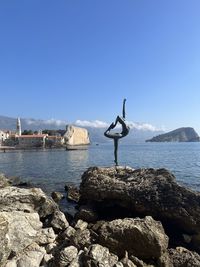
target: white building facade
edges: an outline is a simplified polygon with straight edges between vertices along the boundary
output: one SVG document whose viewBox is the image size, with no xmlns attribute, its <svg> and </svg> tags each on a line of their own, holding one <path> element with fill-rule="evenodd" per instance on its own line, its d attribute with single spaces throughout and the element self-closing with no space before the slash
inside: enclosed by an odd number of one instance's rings
<svg viewBox="0 0 200 267">
<path fill-rule="evenodd" d="M 26 147 L 44 147 L 45 145 L 45 141 L 48 135 L 46 134 L 39 134 L 35 135 L 24 135 L 18 136 L 18 143 L 19 147 L 25 148 Z"/>
<path fill-rule="evenodd" d="M 9 133 L 6 131 L 4 131 L 0 130 L 0 145 L 4 145 L 2 144 L 6 141 L 5 140 L 9 138 Z"/>
</svg>

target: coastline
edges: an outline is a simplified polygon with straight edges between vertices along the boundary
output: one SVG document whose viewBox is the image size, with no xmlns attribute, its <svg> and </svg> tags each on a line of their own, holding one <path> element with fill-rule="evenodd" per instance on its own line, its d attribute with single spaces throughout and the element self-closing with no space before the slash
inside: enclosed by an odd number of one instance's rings
<svg viewBox="0 0 200 267">
<path fill-rule="evenodd" d="M 31 267 L 39 266 L 60 267 L 64 266 L 79 267 L 105 266 L 109 267 L 128 266 L 180 267 L 189 262 L 195 266 L 200 266 L 200 256 L 198 252 L 199 244 L 198 237 L 200 229 L 200 215 L 199 208 L 200 194 L 181 186 L 176 183 L 174 175 L 164 169 L 141 169 L 135 170 L 129 167 L 111 167 L 107 168 L 93 167 L 83 173 L 80 190 L 70 186 L 66 187 L 68 199 L 78 206 L 76 214 L 62 213 L 58 205 L 63 196 L 56 192 L 52 195 L 57 203 L 50 197 L 46 196 L 44 192 L 39 188 L 13 186 L 8 178 L 3 175 L 0 176 L 0 222 L 5 222 L 0 224 L 1 239 L 0 244 L 0 262 L 1 266 L 10 267 L 19 264 Z M 166 219 L 178 224 L 170 234 Z M 186 217 L 182 210 L 182 205 L 191 211 Z M 167 209 L 171 217 L 164 218 Z M 6 243 L 9 236 L 10 242 Z M 179 220 L 182 215 L 183 221 Z M 175 215 L 178 214 L 179 221 Z"/>
<path fill-rule="evenodd" d="M 88 145 L 67 145 L 69 146 L 64 146 L 46 147 L 20 147 L 4 146 L 0 146 L 0 152 L 17 151 L 43 151 L 60 150 L 72 151 L 75 150 L 86 150 L 88 149 Z"/>
</svg>

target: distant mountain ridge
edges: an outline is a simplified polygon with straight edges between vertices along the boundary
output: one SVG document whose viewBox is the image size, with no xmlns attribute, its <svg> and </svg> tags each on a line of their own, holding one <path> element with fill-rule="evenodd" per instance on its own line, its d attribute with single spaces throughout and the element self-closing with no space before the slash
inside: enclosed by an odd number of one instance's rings
<svg viewBox="0 0 200 267">
<path fill-rule="evenodd" d="M 66 129 L 67 121 L 66 123 L 62 121 L 59 122 L 55 120 L 47 120 L 49 121 L 42 120 L 21 118 L 22 131 L 25 130 L 33 130 L 31 131 L 40 130 L 50 129 L 53 130 Z M 158 131 L 142 130 L 134 128 L 133 127 L 130 131 L 129 135 L 124 138 L 120 140 L 120 143 L 127 144 L 143 142 L 147 139 L 151 138 L 154 136 L 152 135 L 163 133 L 163 131 Z M 96 127 L 82 126 L 88 130 L 91 142 L 94 143 L 104 143 L 111 142 L 113 141 L 109 139 L 104 136 L 104 132 L 106 128 L 98 128 Z M 16 126 L 17 118 L 12 118 L 4 116 L 0 116 L 0 129 L 11 130 L 16 130 Z M 119 128 L 118 131 L 120 131 Z"/>
<path fill-rule="evenodd" d="M 152 138 L 148 140 L 145 141 L 147 142 L 199 142 L 200 140 L 200 138 L 196 132 L 192 127 L 182 127 L 164 134 L 159 135 Z"/>
</svg>

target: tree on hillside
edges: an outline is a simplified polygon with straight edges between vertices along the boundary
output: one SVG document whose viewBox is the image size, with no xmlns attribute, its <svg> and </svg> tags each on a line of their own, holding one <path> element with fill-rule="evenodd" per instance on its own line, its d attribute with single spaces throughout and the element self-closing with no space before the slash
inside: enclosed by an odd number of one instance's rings
<svg viewBox="0 0 200 267">
<path fill-rule="evenodd" d="M 33 135 L 33 131 L 31 130 L 24 130 L 22 133 L 22 135 Z"/>
</svg>

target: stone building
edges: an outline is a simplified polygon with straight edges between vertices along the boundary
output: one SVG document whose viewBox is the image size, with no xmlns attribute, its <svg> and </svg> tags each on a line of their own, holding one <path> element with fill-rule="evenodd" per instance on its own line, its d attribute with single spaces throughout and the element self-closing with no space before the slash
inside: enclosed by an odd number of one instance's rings
<svg viewBox="0 0 200 267">
<path fill-rule="evenodd" d="M 17 118 L 17 122 L 16 133 L 18 136 L 21 136 L 21 122 L 20 118 Z"/>
<path fill-rule="evenodd" d="M 5 140 L 9 138 L 9 132 L 7 131 L 0 130 L 0 146 L 4 144 Z"/>
<path fill-rule="evenodd" d="M 46 134 L 37 134 L 33 135 L 22 135 L 18 136 L 18 146 L 21 147 L 25 148 L 26 147 L 43 147 L 45 146 L 45 142 L 48 135 Z"/>
<path fill-rule="evenodd" d="M 64 143 L 64 138 L 60 136 L 56 136 L 56 135 L 54 136 L 47 136 L 45 140 L 46 146 L 49 147 L 53 147 L 51 146 L 57 147 L 62 146 Z"/>
</svg>

